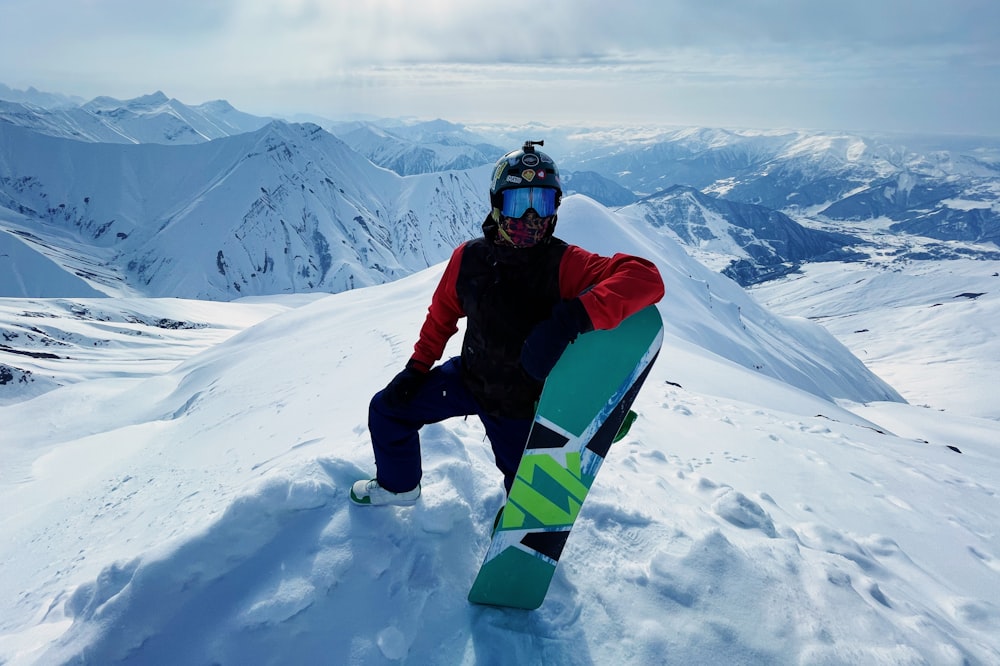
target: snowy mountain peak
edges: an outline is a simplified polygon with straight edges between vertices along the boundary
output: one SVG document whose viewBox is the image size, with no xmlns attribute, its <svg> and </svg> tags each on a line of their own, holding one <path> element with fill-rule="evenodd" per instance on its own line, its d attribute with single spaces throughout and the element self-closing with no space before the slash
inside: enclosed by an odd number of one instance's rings
<svg viewBox="0 0 1000 666">
<path fill-rule="evenodd" d="M 240 112 L 224 101 L 209 102 L 198 106 L 188 106 L 160 91 L 125 101 L 105 96 L 96 98 L 82 105 L 69 105 L 48 109 L 13 103 L 0 105 L 0 121 L 27 128 L 48 135 L 100 143 L 136 143 L 191 144 L 253 131 L 267 124 L 271 120 Z"/>
<path fill-rule="evenodd" d="M 27 90 L 17 90 L 0 83 L 0 100 L 22 103 L 48 109 L 64 108 L 77 106 L 85 100 L 79 98 L 57 93 L 52 93 L 40 91 L 33 86 L 29 86 Z"/>
<path fill-rule="evenodd" d="M 137 97 L 129 101 L 127 105 L 132 107 L 147 106 L 158 106 L 173 100 L 160 90 L 150 94 Z"/>
<path fill-rule="evenodd" d="M 138 112 L 145 111 L 154 111 L 174 101 L 161 91 L 156 92 L 126 100 L 121 100 L 106 96 L 99 96 L 84 104 L 82 108 L 99 113 L 113 111 L 121 109 L 127 109 Z"/>
<path fill-rule="evenodd" d="M 275 121 L 254 132 L 189 146 L 90 144 L 40 136 L 0 123 L 0 203 L 18 214 L 1 223 L 69 273 L 86 276 L 95 288 L 114 294 L 140 292 L 152 296 L 183 296 L 223 300 L 250 295 L 312 291 L 338 291 L 382 282 L 445 259 L 454 245 L 474 235 L 485 213 L 485 175 L 476 172 L 404 178 L 374 165 L 318 126 Z"/>
<path fill-rule="evenodd" d="M 209 112 L 223 114 L 238 113 L 237 109 L 230 104 L 227 100 L 223 100 L 213 100 L 202 103 L 196 107 Z"/>
</svg>

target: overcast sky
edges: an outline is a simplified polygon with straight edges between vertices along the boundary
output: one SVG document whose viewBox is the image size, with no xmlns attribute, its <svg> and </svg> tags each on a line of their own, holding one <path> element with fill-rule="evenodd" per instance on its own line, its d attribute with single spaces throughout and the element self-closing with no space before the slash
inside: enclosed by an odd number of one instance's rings
<svg viewBox="0 0 1000 666">
<path fill-rule="evenodd" d="M 124 99 L 160 90 L 189 104 L 224 98 L 243 110 L 262 115 L 308 113 L 337 118 L 352 114 L 441 118 L 456 121 L 685 125 L 767 128 L 804 128 L 1000 135 L 1000 0 L 268 0 L 0 0 L 0 84 L 92 98 L 102 94 Z"/>
</svg>

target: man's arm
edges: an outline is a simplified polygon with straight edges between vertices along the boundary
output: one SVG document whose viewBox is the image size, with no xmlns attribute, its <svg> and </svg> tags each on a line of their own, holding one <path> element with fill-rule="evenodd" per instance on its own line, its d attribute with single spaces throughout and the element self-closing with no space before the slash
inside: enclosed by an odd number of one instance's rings
<svg viewBox="0 0 1000 666">
<path fill-rule="evenodd" d="M 657 302 L 664 296 L 664 285 L 658 269 L 653 263 L 643 258 L 622 254 L 606 257 L 589 252 L 577 246 L 570 245 L 561 260 L 559 280 L 561 298 L 566 299 L 579 298 L 590 319 L 594 329 L 612 329 L 629 316 L 649 305 Z"/>
<path fill-rule="evenodd" d="M 458 330 L 457 321 L 466 314 L 458 301 L 457 280 L 465 243 L 455 249 L 435 291 L 425 320 L 423 324 L 410 361 L 425 371 L 430 369 L 442 356 L 447 342 Z"/>
</svg>

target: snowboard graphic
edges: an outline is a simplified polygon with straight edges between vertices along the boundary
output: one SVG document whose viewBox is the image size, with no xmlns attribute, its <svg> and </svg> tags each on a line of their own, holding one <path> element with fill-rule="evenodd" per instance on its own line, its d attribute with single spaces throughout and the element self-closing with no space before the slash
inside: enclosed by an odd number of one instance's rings
<svg viewBox="0 0 1000 666">
<path fill-rule="evenodd" d="M 574 344 L 570 345 L 546 380 L 522 459 L 483 563 L 467 598 L 474 603 L 534 610 L 542 604 L 564 546 L 581 507 L 607 453 L 659 351 L 663 336 L 662 320 L 656 306 L 650 306 L 623 321 L 617 328 L 609 331 L 594 331 L 580 336 Z"/>
</svg>

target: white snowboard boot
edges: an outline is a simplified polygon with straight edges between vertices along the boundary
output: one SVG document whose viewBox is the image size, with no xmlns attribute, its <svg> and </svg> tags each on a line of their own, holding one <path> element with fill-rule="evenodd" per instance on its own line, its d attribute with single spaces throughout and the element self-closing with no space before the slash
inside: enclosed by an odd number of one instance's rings
<svg viewBox="0 0 1000 666">
<path fill-rule="evenodd" d="M 413 505 L 420 496 L 421 490 L 419 483 L 413 490 L 400 493 L 393 493 L 381 487 L 375 479 L 362 479 L 353 484 L 350 494 L 350 498 L 353 503 L 363 506 Z"/>
</svg>

